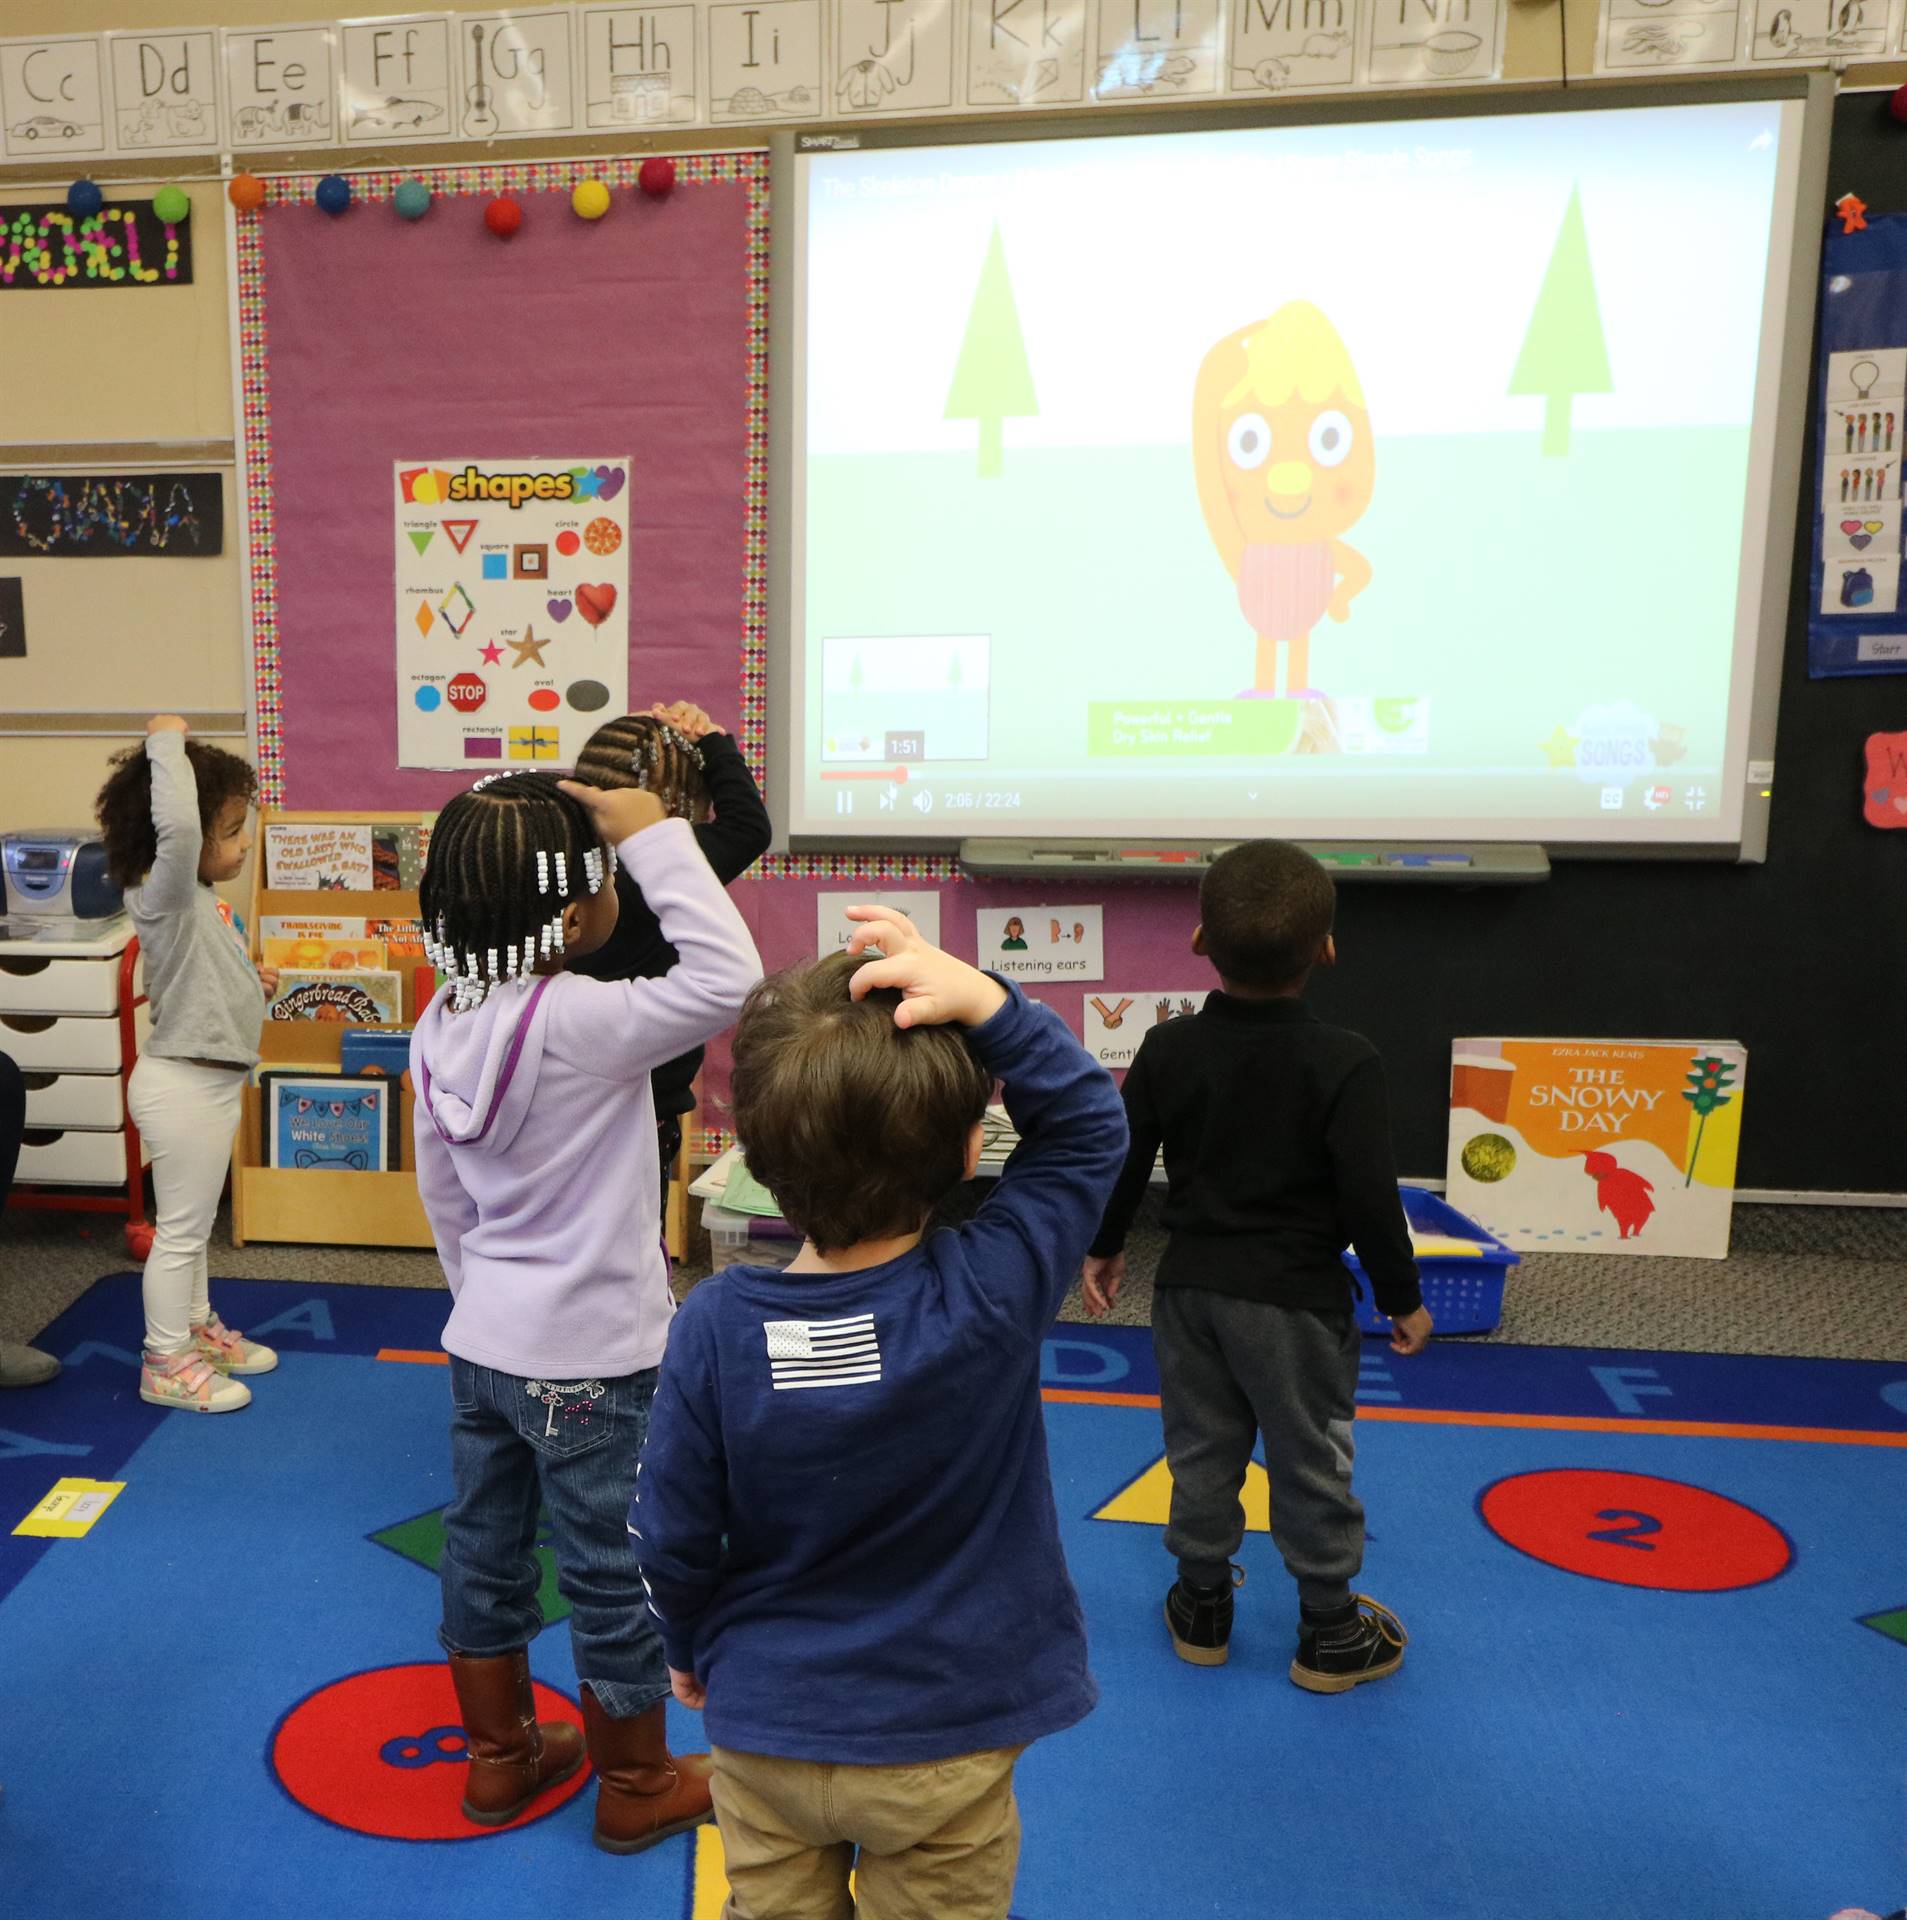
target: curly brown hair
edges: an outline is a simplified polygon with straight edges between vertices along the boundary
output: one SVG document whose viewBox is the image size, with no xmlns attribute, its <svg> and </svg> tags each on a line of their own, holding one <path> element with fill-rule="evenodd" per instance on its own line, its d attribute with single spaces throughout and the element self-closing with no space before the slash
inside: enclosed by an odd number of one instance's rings
<svg viewBox="0 0 1907 1920">
<path fill-rule="evenodd" d="M 851 997 L 851 976 L 873 956 L 836 954 L 782 971 L 757 985 L 744 1007 L 733 1040 L 733 1118 L 750 1173 L 773 1195 L 783 1215 L 825 1255 L 871 1239 L 913 1232 L 964 1178 L 969 1130 L 983 1118 L 993 1083 L 957 1027 L 939 1024 L 901 1030 L 893 1023 L 899 992 L 878 988 L 857 1001 Z M 875 1152 L 856 1149 L 856 1142 L 878 1142 Z"/>
<path fill-rule="evenodd" d="M 95 807 L 111 879 L 123 888 L 138 884 L 151 869 L 157 854 L 157 836 L 152 816 L 150 764 L 143 741 L 113 755 L 112 770 L 96 797 Z M 254 768 L 244 759 L 209 743 L 187 737 L 184 749 L 195 779 L 202 833 L 210 835 L 226 805 L 235 798 L 253 804 L 258 784 Z"/>
</svg>

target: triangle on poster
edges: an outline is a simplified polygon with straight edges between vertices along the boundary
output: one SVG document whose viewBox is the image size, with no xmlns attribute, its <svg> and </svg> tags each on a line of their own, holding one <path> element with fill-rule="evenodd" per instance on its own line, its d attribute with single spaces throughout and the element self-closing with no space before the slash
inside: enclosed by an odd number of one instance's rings
<svg viewBox="0 0 1907 1920">
<path fill-rule="evenodd" d="M 442 523 L 458 554 L 464 552 L 479 523 L 474 519 L 446 520 Z"/>
<path fill-rule="evenodd" d="M 422 529 L 407 529 L 408 535 L 418 555 L 423 555 L 434 535 L 436 528 L 426 528 Z"/>
</svg>

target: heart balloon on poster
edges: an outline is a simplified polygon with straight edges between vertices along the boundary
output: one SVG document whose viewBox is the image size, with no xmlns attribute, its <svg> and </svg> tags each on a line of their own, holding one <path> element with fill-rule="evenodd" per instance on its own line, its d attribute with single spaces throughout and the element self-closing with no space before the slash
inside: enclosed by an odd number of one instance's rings
<svg viewBox="0 0 1907 1920">
<path fill-rule="evenodd" d="M 617 593 L 614 584 L 582 584 L 577 587 L 574 595 L 576 611 L 590 626 L 599 626 L 610 617 L 616 605 Z"/>
</svg>

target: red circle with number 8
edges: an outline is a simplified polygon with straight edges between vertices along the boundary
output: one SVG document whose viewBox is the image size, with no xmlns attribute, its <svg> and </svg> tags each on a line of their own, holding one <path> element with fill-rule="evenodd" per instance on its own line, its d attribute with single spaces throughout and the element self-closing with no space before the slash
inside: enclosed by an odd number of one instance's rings
<svg viewBox="0 0 1907 1920">
<path fill-rule="evenodd" d="M 584 1788 L 588 1768 L 538 1797 L 526 1811 L 502 1826 L 481 1827 L 462 1816 L 460 1805 L 467 1774 L 468 1746 L 448 1665 L 438 1662 L 392 1666 L 348 1676 L 311 1694 L 284 1716 L 270 1744 L 271 1765 L 281 1784 L 297 1802 L 322 1819 L 357 1833 L 411 1841 L 478 1840 L 532 1823 L 559 1808 Z M 532 1681 L 537 1719 L 581 1725 L 580 1711 L 563 1695 Z"/>
<path fill-rule="evenodd" d="M 1609 1583 L 1666 1591 L 1721 1592 L 1753 1586 L 1777 1578 L 1793 1560 L 1793 1548 L 1779 1527 L 1740 1502 L 1687 1483 L 1614 1470 L 1558 1469 L 1514 1475 L 1487 1487 L 1477 1504 L 1485 1524 L 1508 1545 L 1548 1565 Z"/>
</svg>

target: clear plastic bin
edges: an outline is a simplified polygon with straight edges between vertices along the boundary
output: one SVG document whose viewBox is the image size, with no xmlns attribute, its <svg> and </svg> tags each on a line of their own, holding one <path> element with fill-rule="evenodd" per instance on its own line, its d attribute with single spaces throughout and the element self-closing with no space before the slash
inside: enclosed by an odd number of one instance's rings
<svg viewBox="0 0 1907 1920">
<path fill-rule="evenodd" d="M 711 1242 L 711 1263 L 715 1269 L 734 1264 L 781 1267 L 791 1262 L 802 1246 L 801 1236 L 781 1218 L 749 1215 L 728 1210 L 710 1199 L 703 1203 L 702 1222 Z"/>
</svg>

